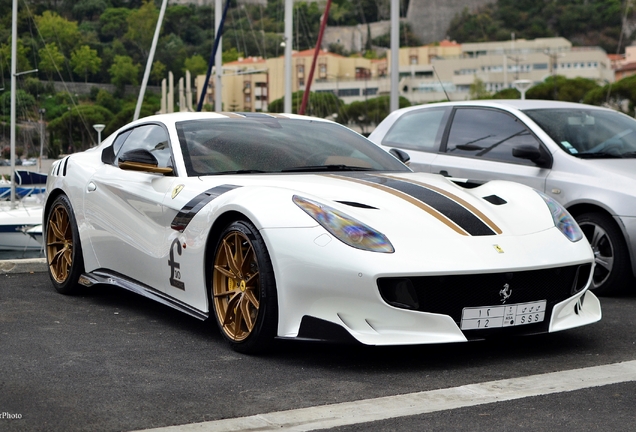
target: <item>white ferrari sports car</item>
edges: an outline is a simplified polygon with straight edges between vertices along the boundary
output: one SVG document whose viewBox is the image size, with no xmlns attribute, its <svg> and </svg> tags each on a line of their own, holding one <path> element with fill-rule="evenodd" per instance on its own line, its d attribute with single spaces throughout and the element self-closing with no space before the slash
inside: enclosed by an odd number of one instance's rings
<svg viewBox="0 0 636 432">
<path fill-rule="evenodd" d="M 501 180 L 480 184 L 412 171 L 397 158 L 348 128 L 326 120 L 293 115 L 250 113 L 177 113 L 143 118 L 120 129 L 97 147 L 65 157 L 54 164 L 48 178 L 44 220 L 47 261 L 52 283 L 64 295 L 101 283 L 130 290 L 201 319 L 213 318 L 232 347 L 241 352 L 257 352 L 270 346 L 273 339 L 355 341 L 370 345 L 395 345 L 458 342 L 495 336 L 554 332 L 593 323 L 602 318 L 599 300 L 589 291 L 594 257 L 576 222 L 556 201 L 529 187 Z"/>
</svg>

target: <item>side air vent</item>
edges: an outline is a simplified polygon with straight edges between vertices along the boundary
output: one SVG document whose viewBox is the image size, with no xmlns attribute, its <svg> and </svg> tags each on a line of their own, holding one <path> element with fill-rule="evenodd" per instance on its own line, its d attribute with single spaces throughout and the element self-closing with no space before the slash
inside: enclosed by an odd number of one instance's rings
<svg viewBox="0 0 636 432">
<path fill-rule="evenodd" d="M 496 195 L 492 195 L 484 197 L 483 198 L 483 199 L 495 205 L 502 205 L 507 203 L 507 201 Z"/>
</svg>

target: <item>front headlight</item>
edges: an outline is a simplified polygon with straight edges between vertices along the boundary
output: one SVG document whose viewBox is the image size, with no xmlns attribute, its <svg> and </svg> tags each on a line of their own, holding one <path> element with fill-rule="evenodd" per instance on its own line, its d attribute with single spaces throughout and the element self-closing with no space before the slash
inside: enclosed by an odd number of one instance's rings
<svg viewBox="0 0 636 432">
<path fill-rule="evenodd" d="M 386 236 L 363 223 L 335 209 L 323 204 L 304 198 L 294 195 L 293 198 L 294 203 L 298 206 L 315 220 L 324 228 L 335 237 L 344 243 L 355 248 L 373 252 L 394 253 L 394 248 Z"/>
<path fill-rule="evenodd" d="M 572 242 L 577 242 L 583 238 L 583 234 L 580 228 L 574 219 L 561 204 L 552 198 L 538 191 L 537 192 L 543 199 L 546 203 L 549 209 L 556 227 Z"/>
</svg>

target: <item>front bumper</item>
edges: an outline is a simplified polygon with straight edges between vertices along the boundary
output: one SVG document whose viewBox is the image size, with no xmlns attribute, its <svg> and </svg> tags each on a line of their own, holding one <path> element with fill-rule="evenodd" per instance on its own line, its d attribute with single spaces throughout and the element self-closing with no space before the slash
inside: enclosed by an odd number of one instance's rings
<svg viewBox="0 0 636 432">
<path fill-rule="evenodd" d="M 276 251 L 272 258 L 278 291 L 279 313 L 278 336 L 282 338 L 304 338 L 305 332 L 300 332 L 301 322 L 308 317 L 339 325 L 360 343 L 371 345 L 399 345 L 460 342 L 484 336 L 460 330 L 457 317 L 450 313 L 425 312 L 392 306 L 381 295 L 377 280 L 388 277 L 422 277 L 452 275 L 483 275 L 514 271 L 528 271 L 591 264 L 593 257 L 588 245 L 582 242 L 571 243 L 556 229 L 512 239 L 499 236 L 497 240 L 510 255 L 498 254 L 492 244 L 493 238 L 463 238 L 449 254 L 441 254 L 439 248 L 426 252 L 416 241 L 409 247 L 397 245 L 395 254 L 383 254 L 356 250 L 328 236 L 321 227 L 290 229 L 265 229 L 261 231 L 270 251 Z M 595 296 L 587 291 L 590 277 L 575 295 L 570 294 L 570 286 L 566 287 L 567 293 L 553 300 L 542 327 L 537 329 L 529 325 L 515 327 L 514 334 L 553 332 L 592 323 L 601 319 L 600 304 Z M 493 300 L 484 299 L 480 306 L 500 304 L 497 298 Z M 522 301 L 546 299 L 532 298 Z M 466 303 L 464 307 L 476 305 Z M 493 256 L 487 255 L 492 250 Z"/>
</svg>

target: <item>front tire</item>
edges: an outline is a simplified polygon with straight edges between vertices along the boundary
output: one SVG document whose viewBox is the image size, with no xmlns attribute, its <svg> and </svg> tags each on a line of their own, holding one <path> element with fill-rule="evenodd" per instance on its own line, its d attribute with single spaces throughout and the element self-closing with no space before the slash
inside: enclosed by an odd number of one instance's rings
<svg viewBox="0 0 636 432">
<path fill-rule="evenodd" d="M 596 295 L 615 295 L 624 290 L 630 277 L 630 267 L 628 251 L 622 233 L 614 221 L 610 216 L 599 213 L 584 213 L 575 218 L 593 249 L 595 260 L 595 267 L 590 288 Z"/>
<path fill-rule="evenodd" d="M 72 294 L 77 292 L 80 287 L 78 283 L 80 277 L 84 271 L 83 257 L 77 225 L 72 207 L 67 196 L 61 194 L 54 201 L 47 215 L 46 226 L 46 253 L 49 275 L 56 290 L 63 294 Z"/>
<path fill-rule="evenodd" d="M 251 354 L 261 352 L 269 348 L 276 334 L 278 321 L 278 313 L 276 289 L 272 264 L 264 242 L 256 227 L 246 221 L 236 221 L 227 226 L 221 235 L 215 250 L 212 274 L 211 293 L 211 301 L 217 323 L 224 337 L 235 351 Z"/>
</svg>

